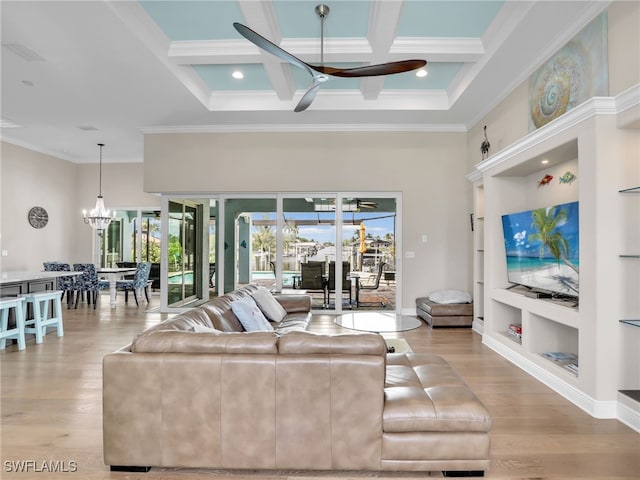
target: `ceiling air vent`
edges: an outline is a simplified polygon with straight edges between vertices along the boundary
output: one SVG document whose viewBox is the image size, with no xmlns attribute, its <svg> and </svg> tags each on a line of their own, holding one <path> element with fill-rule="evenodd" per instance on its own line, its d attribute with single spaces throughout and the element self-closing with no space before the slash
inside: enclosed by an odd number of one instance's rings
<svg viewBox="0 0 640 480">
<path fill-rule="evenodd" d="M 77 128 L 84 131 L 95 131 L 99 130 L 94 126 L 90 125 L 86 125 L 82 126 L 78 126 Z"/>
<path fill-rule="evenodd" d="M 25 60 L 30 62 L 39 61 L 45 61 L 45 58 L 41 56 L 36 52 L 21 44 L 8 42 L 6 43 L 2 43 L 2 47 L 4 47 L 8 50 Z"/>
</svg>

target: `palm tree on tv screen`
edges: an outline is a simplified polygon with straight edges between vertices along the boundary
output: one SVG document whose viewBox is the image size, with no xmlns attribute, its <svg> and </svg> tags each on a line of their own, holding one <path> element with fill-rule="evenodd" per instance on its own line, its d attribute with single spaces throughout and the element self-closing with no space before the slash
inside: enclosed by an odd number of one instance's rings
<svg viewBox="0 0 640 480">
<path fill-rule="evenodd" d="M 531 233 L 528 238 L 530 242 L 537 241 L 541 242 L 540 256 L 544 255 L 545 246 L 558 261 L 561 261 L 577 273 L 579 273 L 579 269 L 569 261 L 569 243 L 559 231 L 557 231 L 557 227 L 565 224 L 568 218 L 566 210 L 562 209 L 556 212 L 556 206 L 549 208 L 541 208 L 532 211 L 532 229 L 538 230 L 534 233 Z"/>
</svg>

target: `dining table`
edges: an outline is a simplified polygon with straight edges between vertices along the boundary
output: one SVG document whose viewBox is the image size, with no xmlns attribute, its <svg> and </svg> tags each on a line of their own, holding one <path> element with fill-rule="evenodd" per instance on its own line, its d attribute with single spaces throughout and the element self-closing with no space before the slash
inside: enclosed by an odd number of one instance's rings
<svg viewBox="0 0 640 480">
<path fill-rule="evenodd" d="M 116 287 L 117 285 L 117 281 L 127 274 L 131 274 L 136 272 L 136 267 L 102 267 L 97 269 L 97 275 L 105 278 L 109 281 L 110 303 L 111 308 L 116 308 L 116 295 L 117 291 Z"/>
</svg>

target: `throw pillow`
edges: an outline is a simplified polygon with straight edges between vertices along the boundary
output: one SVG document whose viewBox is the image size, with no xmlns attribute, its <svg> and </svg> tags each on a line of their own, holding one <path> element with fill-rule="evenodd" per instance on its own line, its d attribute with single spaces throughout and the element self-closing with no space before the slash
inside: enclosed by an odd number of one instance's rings
<svg viewBox="0 0 640 480">
<path fill-rule="evenodd" d="M 273 296 L 270 291 L 263 287 L 261 287 L 252 293 L 252 296 L 256 303 L 267 319 L 268 319 L 274 322 L 281 322 L 286 317 L 287 313 L 280 303 Z"/>
<path fill-rule="evenodd" d="M 452 289 L 446 290 L 441 290 L 434 292 L 429 295 L 429 300 L 436 303 L 447 304 L 468 303 L 472 303 L 472 298 L 471 294 L 465 291 L 458 290 Z"/>
<path fill-rule="evenodd" d="M 250 295 L 245 298 L 231 302 L 231 309 L 242 325 L 245 331 L 266 331 L 273 330 L 273 328 Z"/>
<path fill-rule="evenodd" d="M 217 335 L 223 333 L 221 330 L 203 325 L 199 324 L 194 324 L 192 328 L 193 331 L 197 333 L 209 333 Z"/>
</svg>

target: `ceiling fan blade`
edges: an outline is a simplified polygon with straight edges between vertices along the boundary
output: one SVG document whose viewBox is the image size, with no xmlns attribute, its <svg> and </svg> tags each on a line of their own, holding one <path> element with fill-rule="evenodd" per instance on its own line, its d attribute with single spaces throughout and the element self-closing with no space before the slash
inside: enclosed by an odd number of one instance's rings
<svg viewBox="0 0 640 480">
<path fill-rule="evenodd" d="M 306 63 L 281 48 L 246 26 L 235 21 L 233 25 L 238 32 L 245 38 L 260 48 L 287 62 L 297 66 L 305 70 L 312 75 L 314 75 L 312 68 Z"/>
<path fill-rule="evenodd" d="M 428 63 L 424 60 L 405 60 L 399 61 L 346 69 L 335 69 L 331 67 L 321 67 L 310 65 L 308 66 L 317 71 L 321 71 L 324 69 L 331 70 L 322 73 L 338 77 L 354 77 L 377 76 L 402 73 L 418 69 L 423 67 Z"/>
<path fill-rule="evenodd" d="M 357 208 L 360 208 L 373 209 L 377 208 L 378 204 L 377 202 L 369 201 L 365 201 L 357 199 L 356 204 Z"/>
<path fill-rule="evenodd" d="M 315 98 L 321 84 L 316 82 L 308 89 L 294 109 L 294 112 L 300 112 L 306 110 L 311 104 Z"/>
</svg>

